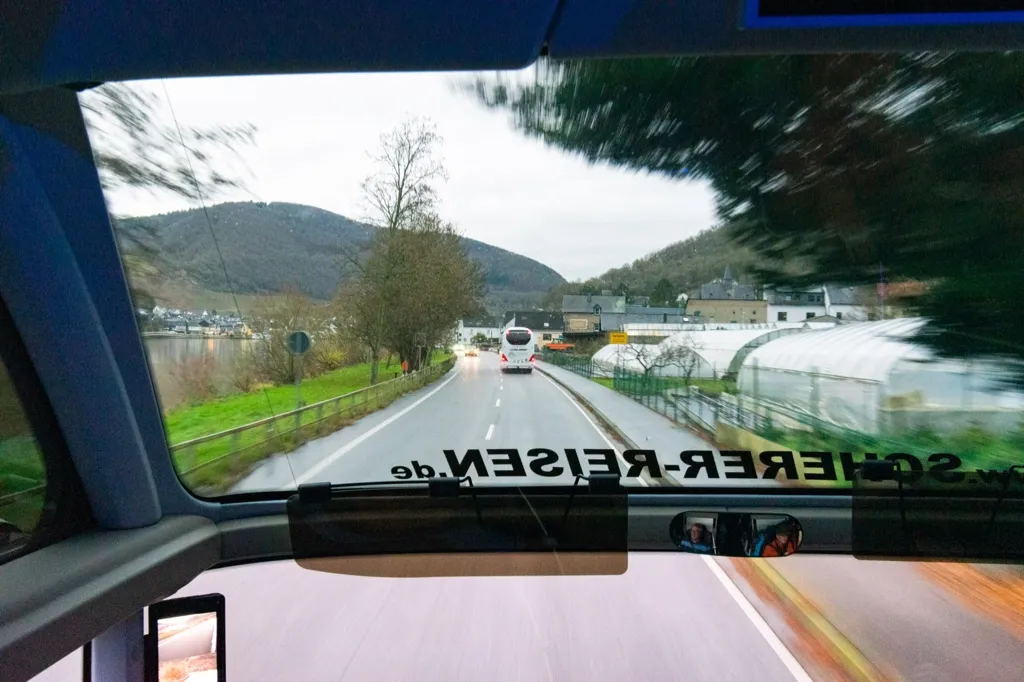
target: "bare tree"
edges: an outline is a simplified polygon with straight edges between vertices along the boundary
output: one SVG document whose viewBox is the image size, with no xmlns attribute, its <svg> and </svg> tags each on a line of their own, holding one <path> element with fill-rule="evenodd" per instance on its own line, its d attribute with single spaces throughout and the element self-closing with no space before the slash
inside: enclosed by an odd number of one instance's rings
<svg viewBox="0 0 1024 682">
<path fill-rule="evenodd" d="M 694 373 L 700 365 L 701 358 L 699 353 L 703 346 L 690 335 L 686 335 L 678 342 L 666 347 L 661 354 L 662 367 L 672 367 L 676 369 L 679 376 L 683 378 L 686 385 L 690 384 Z"/>
<path fill-rule="evenodd" d="M 334 310 L 328 306 L 315 304 L 306 296 L 295 290 L 289 290 L 282 296 L 268 299 L 254 308 L 249 325 L 260 336 L 252 342 L 250 362 L 255 366 L 256 374 L 260 379 L 278 384 L 292 381 L 295 371 L 294 360 L 288 348 L 287 341 L 291 332 L 299 330 L 306 331 L 310 335 L 313 342 L 307 358 L 303 358 L 303 373 L 310 377 L 341 366 L 343 359 L 341 352 L 329 327 Z"/>
<path fill-rule="evenodd" d="M 630 361 L 634 361 L 639 364 L 644 375 L 649 375 L 658 368 L 657 359 L 659 355 L 658 344 L 650 344 L 628 343 L 620 346 L 617 350 L 618 357 Z"/>
<path fill-rule="evenodd" d="M 369 211 L 369 219 L 376 226 L 390 230 L 407 229 L 415 216 L 435 211 L 437 197 L 434 182 L 447 180 L 447 172 L 436 150 L 442 141 L 433 123 L 424 119 L 411 119 L 404 122 L 396 129 L 382 135 L 379 142 L 380 148 L 372 157 L 376 166 L 375 171 L 364 180 L 362 187 Z"/>
<path fill-rule="evenodd" d="M 667 340 L 657 344 L 626 344 L 621 347 L 622 356 L 639 364 L 645 376 L 669 374 L 668 370 L 674 370 L 673 374 L 684 378 L 685 383 L 689 384 L 693 374 L 699 366 L 700 360 L 699 351 L 701 346 L 690 334 L 670 343 Z"/>
<path fill-rule="evenodd" d="M 446 171 L 437 151 L 441 139 L 432 123 L 422 119 L 412 119 L 380 137 L 379 150 L 373 155 L 375 171 L 363 181 L 362 189 L 369 211 L 369 220 L 379 228 L 370 245 L 369 255 L 353 252 L 345 253 L 348 262 L 359 274 L 355 281 L 339 289 L 338 303 L 355 322 L 356 335 L 370 351 L 371 383 L 376 383 L 381 355 L 387 336 L 396 329 L 394 312 L 404 298 L 420 295 L 414 273 L 423 269 L 423 254 L 417 251 L 420 246 L 414 234 L 432 225 L 435 218 L 436 197 L 435 182 L 447 179 Z M 392 348 L 401 355 L 402 349 Z"/>
</svg>

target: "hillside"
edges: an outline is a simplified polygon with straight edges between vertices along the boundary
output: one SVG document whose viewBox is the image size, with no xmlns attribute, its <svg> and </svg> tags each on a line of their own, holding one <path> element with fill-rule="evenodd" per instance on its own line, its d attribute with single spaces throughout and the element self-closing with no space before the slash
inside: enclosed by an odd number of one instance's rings
<svg viewBox="0 0 1024 682">
<path fill-rule="evenodd" d="M 733 243 L 724 228 L 712 228 L 686 240 L 674 243 L 660 250 L 638 259 L 629 265 L 611 269 L 601 275 L 582 282 L 575 282 L 557 286 L 545 297 L 545 303 L 550 306 L 559 305 L 563 293 L 582 293 L 607 289 L 619 292 L 623 290 L 634 296 L 650 295 L 658 281 L 664 278 L 670 282 L 675 292 L 694 294 L 702 284 L 722 276 L 726 266 L 730 265 L 736 277 L 743 281 L 749 280 L 743 274 L 754 261 L 754 256 L 748 249 Z"/>
<path fill-rule="evenodd" d="M 245 296 L 274 294 L 293 287 L 318 300 L 331 299 L 344 275 L 352 271 L 344 254 L 367 242 L 375 228 L 331 212 L 308 206 L 285 203 L 223 203 L 207 208 L 224 263 L 222 267 L 204 212 L 200 209 L 116 221 L 122 249 L 138 263 L 157 264 L 162 282 L 154 282 L 153 268 L 140 268 L 150 274 L 146 287 L 160 302 L 187 306 L 192 299 L 215 300 L 229 290 L 224 272 L 225 268 L 236 293 Z M 546 291 L 565 282 L 556 271 L 532 259 L 465 237 L 461 240 L 470 257 L 481 265 L 488 287 L 487 306 L 493 313 L 505 309 L 509 304 L 534 305 Z"/>
</svg>

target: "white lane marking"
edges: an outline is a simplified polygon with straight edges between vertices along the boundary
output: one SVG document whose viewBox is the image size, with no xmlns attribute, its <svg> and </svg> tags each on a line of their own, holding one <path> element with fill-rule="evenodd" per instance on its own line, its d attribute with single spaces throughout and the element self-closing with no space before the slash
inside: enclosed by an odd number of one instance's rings
<svg viewBox="0 0 1024 682">
<path fill-rule="evenodd" d="M 497 399 L 495 407 L 500 407 L 500 399 Z"/>
<path fill-rule="evenodd" d="M 605 442 L 614 452 L 616 456 L 624 468 L 623 471 L 628 471 L 629 465 L 622 457 L 618 450 L 599 427 L 592 421 L 584 409 L 565 391 L 553 380 L 541 372 L 541 376 L 551 383 L 554 388 L 563 394 L 568 401 L 581 413 L 584 418 L 597 432 Z M 639 484 L 646 487 L 651 485 L 643 479 L 638 477 L 637 480 Z"/>
<path fill-rule="evenodd" d="M 485 440 L 490 440 L 492 436 L 494 429 L 494 424 L 490 424 L 487 431 L 485 436 Z"/>
<path fill-rule="evenodd" d="M 335 462 L 357 446 L 415 408 L 440 391 L 461 373 L 456 369 L 452 375 L 436 388 L 410 405 L 355 438 L 319 462 L 301 475 L 295 478 L 295 484 L 298 485 L 307 482 L 323 470 Z"/>
<path fill-rule="evenodd" d="M 502 384 L 499 386 L 499 390 L 503 390 L 503 384 Z"/>
<path fill-rule="evenodd" d="M 703 554 L 702 559 L 757 630 L 776 654 L 795 680 L 802 682 L 814 682 L 810 676 L 764 619 L 756 610 L 714 558 Z"/>
</svg>

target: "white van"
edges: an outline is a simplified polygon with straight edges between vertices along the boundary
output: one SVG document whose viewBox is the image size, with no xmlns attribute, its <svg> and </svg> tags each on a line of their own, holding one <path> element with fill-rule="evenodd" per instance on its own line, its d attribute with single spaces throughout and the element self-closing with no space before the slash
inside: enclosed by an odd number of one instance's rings
<svg viewBox="0 0 1024 682">
<path fill-rule="evenodd" d="M 532 331 L 524 327 L 510 327 L 503 333 L 500 351 L 500 368 L 502 372 L 532 372 L 535 359 L 533 337 Z"/>
</svg>

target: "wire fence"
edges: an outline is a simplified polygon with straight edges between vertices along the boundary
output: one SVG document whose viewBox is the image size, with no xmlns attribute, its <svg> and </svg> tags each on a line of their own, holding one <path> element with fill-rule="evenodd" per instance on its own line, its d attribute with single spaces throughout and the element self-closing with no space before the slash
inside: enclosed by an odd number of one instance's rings
<svg viewBox="0 0 1024 682">
<path fill-rule="evenodd" d="M 547 351 L 543 356 L 544 361 L 588 378 L 596 378 L 604 385 L 638 402 L 678 424 L 695 428 L 712 437 L 717 436 L 719 423 L 745 430 L 769 441 L 784 444 L 802 436 L 854 446 L 871 445 L 890 452 L 904 452 L 910 447 L 907 443 L 893 437 L 871 437 L 813 415 L 752 396 L 720 394 L 711 396 L 681 377 L 664 377 L 636 372 L 618 367 L 614 368 L 610 379 L 595 366 L 591 358 Z"/>
<path fill-rule="evenodd" d="M 175 467 L 183 481 L 192 489 L 199 492 L 223 492 L 251 470 L 255 464 L 273 455 L 290 451 L 312 440 L 339 430 L 359 417 L 381 408 L 403 395 L 430 383 L 450 371 L 456 359 L 452 356 L 437 364 L 388 381 L 240 426 L 172 445 L 170 449 Z"/>
</svg>

